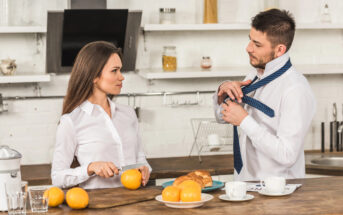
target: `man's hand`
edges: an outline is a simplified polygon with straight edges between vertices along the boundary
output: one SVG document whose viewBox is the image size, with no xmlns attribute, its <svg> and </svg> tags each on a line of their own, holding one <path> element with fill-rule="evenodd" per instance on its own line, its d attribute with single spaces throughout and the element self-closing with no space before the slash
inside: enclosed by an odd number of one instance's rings
<svg viewBox="0 0 343 215">
<path fill-rule="evenodd" d="M 227 95 L 233 100 L 238 99 L 236 100 L 240 103 L 242 102 L 241 98 L 243 97 L 243 93 L 241 89 L 242 86 L 250 85 L 249 84 L 253 81 L 249 80 L 245 80 L 247 81 L 242 81 L 224 82 L 221 86 L 220 84 L 218 95 L 218 104 L 221 104 L 227 96 Z"/>
<path fill-rule="evenodd" d="M 150 172 L 148 167 L 146 166 L 142 166 L 137 169 L 141 172 L 142 176 L 142 185 L 145 186 L 147 184 L 150 177 Z"/>
<path fill-rule="evenodd" d="M 222 113 L 222 116 L 223 120 L 233 125 L 238 126 L 240 125 L 243 120 L 248 114 L 246 110 L 240 105 L 236 103 L 231 101 L 227 101 L 227 104 L 223 103 L 222 106 L 223 109 L 221 113 Z"/>
<path fill-rule="evenodd" d="M 117 167 L 111 162 L 110 162 L 96 161 L 98 162 L 93 162 L 89 164 L 87 169 L 88 175 L 91 175 L 95 173 L 97 175 L 101 177 L 108 178 L 109 178 L 115 175 L 114 174 L 118 175 L 119 173 L 119 171 Z"/>
</svg>

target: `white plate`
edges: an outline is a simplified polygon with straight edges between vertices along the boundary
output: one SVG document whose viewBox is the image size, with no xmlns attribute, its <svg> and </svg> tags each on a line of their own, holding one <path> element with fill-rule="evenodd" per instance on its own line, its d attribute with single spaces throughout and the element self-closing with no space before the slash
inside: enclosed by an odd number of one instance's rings
<svg viewBox="0 0 343 215">
<path fill-rule="evenodd" d="M 296 186 L 286 186 L 284 192 L 282 193 L 270 193 L 268 192 L 264 189 L 259 190 L 258 193 L 263 195 L 270 196 L 283 196 L 288 195 L 292 193 L 296 190 Z"/>
<path fill-rule="evenodd" d="M 213 196 L 209 194 L 203 193 L 201 195 L 201 201 L 191 202 L 177 202 L 163 201 L 162 196 L 163 195 L 159 195 L 155 197 L 156 200 L 165 204 L 166 206 L 174 208 L 193 208 L 202 206 L 204 203 L 213 199 Z"/>
<path fill-rule="evenodd" d="M 249 194 L 246 195 L 245 198 L 241 199 L 231 199 L 225 194 L 223 194 L 219 196 L 219 199 L 226 201 L 236 201 L 240 202 L 241 201 L 246 201 L 251 200 L 255 197 L 253 195 Z"/>
</svg>

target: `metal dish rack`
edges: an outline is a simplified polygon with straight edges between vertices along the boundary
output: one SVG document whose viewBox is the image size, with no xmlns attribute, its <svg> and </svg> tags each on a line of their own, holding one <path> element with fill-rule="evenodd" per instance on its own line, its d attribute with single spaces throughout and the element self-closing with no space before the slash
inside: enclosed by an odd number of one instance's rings
<svg viewBox="0 0 343 215">
<path fill-rule="evenodd" d="M 202 152 L 232 152 L 233 136 L 233 126 L 230 124 L 223 124 L 217 123 L 214 118 L 192 118 L 191 122 L 194 139 L 193 144 L 189 156 L 190 156 L 194 148 L 197 148 L 200 163 L 202 162 L 201 155 Z M 219 138 L 219 144 L 214 145 L 210 145 L 208 140 L 208 136 L 212 134 L 217 134 Z"/>
</svg>

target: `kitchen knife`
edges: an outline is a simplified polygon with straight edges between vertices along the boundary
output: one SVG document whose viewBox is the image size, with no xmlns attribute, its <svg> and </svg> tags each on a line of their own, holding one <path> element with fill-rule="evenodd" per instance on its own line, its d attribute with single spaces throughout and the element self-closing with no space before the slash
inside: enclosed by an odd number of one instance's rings
<svg viewBox="0 0 343 215">
<path fill-rule="evenodd" d="M 119 168 L 120 171 L 125 171 L 129 169 L 134 169 L 138 168 L 142 166 L 147 166 L 147 164 L 145 163 L 138 163 L 136 164 L 126 165 Z"/>
</svg>

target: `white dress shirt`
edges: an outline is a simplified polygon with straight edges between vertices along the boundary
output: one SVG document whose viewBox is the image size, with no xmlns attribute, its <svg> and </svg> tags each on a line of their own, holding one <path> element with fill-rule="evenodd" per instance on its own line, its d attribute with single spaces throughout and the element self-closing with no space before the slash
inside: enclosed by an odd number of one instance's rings
<svg viewBox="0 0 343 215">
<path fill-rule="evenodd" d="M 281 76 L 266 85 L 259 88 L 248 95 L 260 101 L 274 110 L 275 116 L 271 118 L 260 111 L 246 104 L 244 106 L 249 115 L 241 122 L 240 129 L 240 147 L 243 163 L 243 167 L 239 175 L 235 170 L 234 176 L 235 180 L 243 181 L 264 179 L 269 176 L 281 176 L 287 178 L 303 178 L 305 175 L 304 140 L 310 126 L 315 113 L 316 105 L 315 99 L 310 86 L 305 77 L 292 66 Z M 275 72 L 285 64 L 289 58 L 288 52 L 268 63 L 262 75 L 256 71 L 252 72 L 246 76 L 245 80 L 253 79 L 257 74 L 258 78 L 256 82 Z M 218 122 L 225 123 L 221 116 L 221 107 L 217 103 L 217 92 L 213 97 L 216 118 Z"/>
<path fill-rule="evenodd" d="M 88 165 L 92 162 L 99 161 L 113 162 L 118 167 L 138 163 L 145 163 L 151 169 L 145 157 L 139 135 L 138 128 L 138 121 L 134 111 L 131 107 L 124 105 L 116 104 L 109 100 L 112 118 L 107 114 L 101 106 L 93 104 L 87 100 L 68 114 L 64 114 L 61 118 L 57 129 L 56 142 L 52 165 L 52 171 L 51 176 L 53 185 L 65 188 L 77 185 L 86 189 L 104 188 L 117 187 L 121 186 L 120 175 L 115 175 L 110 178 L 103 178 L 96 175 L 88 176 L 87 169 Z M 75 155 L 81 166 L 74 168 L 69 168 Z"/>
</svg>

